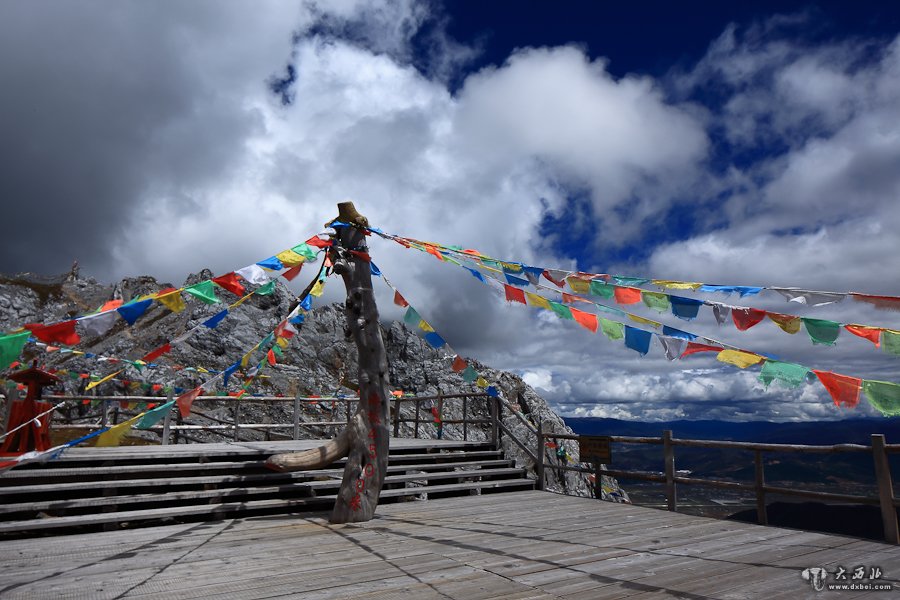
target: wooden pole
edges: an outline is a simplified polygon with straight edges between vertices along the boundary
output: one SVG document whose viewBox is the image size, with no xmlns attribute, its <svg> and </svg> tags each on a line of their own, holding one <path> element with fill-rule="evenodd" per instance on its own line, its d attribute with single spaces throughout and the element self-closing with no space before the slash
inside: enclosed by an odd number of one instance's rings
<svg viewBox="0 0 900 600">
<path fill-rule="evenodd" d="M 758 521 L 760 525 L 768 525 L 765 495 L 765 487 L 764 464 L 761 451 L 757 450 L 754 457 L 755 467 L 755 484 L 756 502 Z"/>
<path fill-rule="evenodd" d="M 535 455 L 537 459 L 535 465 L 535 472 L 537 481 L 536 488 L 538 490 L 544 490 L 544 457 L 545 453 L 542 421 L 538 418 L 536 425 L 537 425 Z"/>
<path fill-rule="evenodd" d="M 673 512 L 677 509 L 676 486 L 674 479 L 675 473 L 674 447 L 672 444 L 672 430 L 664 430 L 663 434 L 664 456 L 666 484 L 666 492 L 667 506 L 668 510 Z"/>
<path fill-rule="evenodd" d="M 301 393 L 298 385 L 293 404 L 293 440 L 299 440 L 300 420 L 300 403 Z"/>
<path fill-rule="evenodd" d="M 879 492 L 879 496 L 885 541 L 892 544 L 900 544 L 900 531 L 898 531 L 898 523 L 896 510 L 894 506 L 894 501 L 890 465 L 885 446 L 885 436 L 881 434 L 872 434 L 871 439 L 874 463 Z"/>
</svg>

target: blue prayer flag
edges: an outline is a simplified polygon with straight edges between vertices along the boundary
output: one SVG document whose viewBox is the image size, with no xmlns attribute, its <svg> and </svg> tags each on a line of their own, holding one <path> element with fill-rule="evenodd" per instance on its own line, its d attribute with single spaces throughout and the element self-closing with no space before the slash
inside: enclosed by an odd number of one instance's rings
<svg viewBox="0 0 900 600">
<path fill-rule="evenodd" d="M 129 303 L 121 306 L 116 309 L 119 314 L 127 321 L 129 325 L 133 325 L 136 321 L 147 309 L 152 303 L 152 299 L 148 299 L 142 301 Z"/>
<path fill-rule="evenodd" d="M 435 332 L 428 332 L 424 337 L 428 344 L 435 348 L 440 348 L 446 344 L 445 340 L 441 336 Z"/>
<path fill-rule="evenodd" d="M 625 346 L 638 352 L 643 356 L 649 351 L 652 334 L 650 332 L 642 330 L 625 325 Z"/>
<path fill-rule="evenodd" d="M 269 258 L 262 261 L 255 263 L 258 265 L 265 268 L 272 270 L 281 270 L 284 268 L 282 262 L 276 257 L 274 256 Z"/>
<path fill-rule="evenodd" d="M 697 338 L 697 336 L 691 333 L 687 332 L 674 328 L 664 325 L 663 328 L 663 335 L 680 338 L 688 340 L 693 340 Z"/>
<path fill-rule="evenodd" d="M 214 328 L 228 315 L 228 310 L 224 309 L 202 323 L 205 326 L 209 328 Z"/>
<path fill-rule="evenodd" d="M 677 296 L 670 296 L 670 301 L 673 315 L 686 320 L 690 320 L 697 317 L 700 308 L 703 304 L 703 302 L 699 300 Z"/>
</svg>

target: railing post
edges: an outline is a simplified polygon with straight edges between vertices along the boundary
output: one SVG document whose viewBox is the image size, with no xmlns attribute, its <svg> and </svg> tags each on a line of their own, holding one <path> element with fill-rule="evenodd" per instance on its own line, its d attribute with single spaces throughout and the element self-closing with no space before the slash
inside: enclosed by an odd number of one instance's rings
<svg viewBox="0 0 900 600">
<path fill-rule="evenodd" d="M 346 400 L 346 421 L 348 425 L 351 421 L 351 405 L 352 399 L 348 397 Z"/>
<path fill-rule="evenodd" d="M 499 438 L 499 427 L 498 423 L 499 419 L 499 398 L 490 396 L 489 399 L 492 426 L 491 435 L 491 441 L 494 448 L 498 448 Z"/>
<path fill-rule="evenodd" d="M 595 498 L 602 501 L 602 483 L 601 464 L 600 460 L 595 457 L 593 461 L 594 473 L 595 479 L 594 486 L 594 490 Z"/>
<path fill-rule="evenodd" d="M 108 404 L 106 398 L 101 401 L 101 422 L 100 424 L 101 428 L 106 428 L 108 425 Z"/>
<path fill-rule="evenodd" d="M 173 410 L 179 410 L 178 406 L 172 406 L 165 416 L 163 423 L 163 429 L 161 441 L 161 445 L 169 445 L 171 419 Z M 167 403 L 173 401 L 173 392 L 170 390 L 167 395 Z"/>
<path fill-rule="evenodd" d="M 414 438 L 418 439 L 419 435 L 420 408 L 420 402 L 418 398 L 416 398 L 415 403 L 415 429 Z"/>
<path fill-rule="evenodd" d="M 463 424 L 462 422 L 463 430 L 463 440 L 467 442 L 467 427 L 468 423 L 467 408 L 467 404 L 468 396 L 463 396 L 462 401 L 462 416 Z"/>
<path fill-rule="evenodd" d="M 544 442 L 542 422 L 539 418 L 536 423 L 537 432 L 536 435 L 537 439 L 536 448 L 536 458 L 535 469 L 537 480 L 536 488 L 539 490 L 544 490 Z"/>
<path fill-rule="evenodd" d="M 300 420 L 300 402 L 301 394 L 298 386 L 298 390 L 295 395 L 293 406 L 293 440 L 299 440 Z"/>
<path fill-rule="evenodd" d="M 676 485 L 674 480 L 675 476 L 675 466 L 674 447 L 672 443 L 672 430 L 663 430 L 664 459 L 665 467 L 666 488 L 667 510 L 675 512 L 677 508 Z"/>
<path fill-rule="evenodd" d="M 890 465 L 885 446 L 885 436 L 881 434 L 871 434 L 871 440 L 875 470 L 878 486 L 885 541 L 892 544 L 900 544 L 900 532 L 898 532 L 898 522 L 894 502 Z"/>
<path fill-rule="evenodd" d="M 395 438 L 399 437 L 400 419 L 400 402 L 399 398 L 394 400 L 394 409 L 393 430 L 393 434 Z"/>
<path fill-rule="evenodd" d="M 768 525 L 765 495 L 765 489 L 764 464 L 761 451 L 756 449 L 754 458 L 755 466 L 755 482 L 756 502 L 758 523 L 761 525 Z"/>
<path fill-rule="evenodd" d="M 234 441 L 239 441 L 239 418 L 240 404 L 241 402 L 239 397 L 235 401 L 233 413 L 234 433 L 233 437 Z"/>
<path fill-rule="evenodd" d="M 441 421 L 438 423 L 437 434 L 438 439 L 443 439 L 443 397 L 440 393 L 438 396 L 437 408 L 438 418 Z"/>
</svg>

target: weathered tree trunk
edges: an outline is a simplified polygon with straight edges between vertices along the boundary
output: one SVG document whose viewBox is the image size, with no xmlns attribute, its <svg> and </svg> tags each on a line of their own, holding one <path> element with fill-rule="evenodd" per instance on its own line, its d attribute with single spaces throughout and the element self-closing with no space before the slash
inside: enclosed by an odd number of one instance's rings
<svg viewBox="0 0 900 600">
<path fill-rule="evenodd" d="M 342 276 L 347 290 L 346 313 L 347 327 L 357 346 L 359 355 L 358 377 L 360 398 L 358 410 L 346 429 L 333 440 L 318 448 L 304 452 L 270 457 L 267 465 L 278 470 L 310 469 L 324 466 L 346 454 L 348 458 L 337 500 L 331 518 L 332 523 L 368 521 L 373 517 L 387 470 L 389 445 L 388 414 L 388 367 L 372 285 L 370 264 L 363 230 L 356 227 L 368 225 L 366 219 L 356 211 L 352 203 L 340 203 L 338 220 L 352 226 L 336 228 L 338 232 L 331 253 L 335 273 Z"/>
</svg>

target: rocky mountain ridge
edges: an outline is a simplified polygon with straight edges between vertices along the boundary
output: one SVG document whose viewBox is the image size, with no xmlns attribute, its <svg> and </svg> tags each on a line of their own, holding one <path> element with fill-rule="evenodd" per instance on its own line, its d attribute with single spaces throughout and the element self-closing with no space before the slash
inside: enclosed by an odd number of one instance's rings
<svg viewBox="0 0 900 600">
<path fill-rule="evenodd" d="M 254 296 L 233 311 L 213 329 L 202 328 L 156 361 L 161 367 L 139 369 L 129 365 L 117 379 L 94 388 L 101 395 L 163 394 L 166 388 L 192 389 L 210 377 L 205 371 L 226 369 L 276 327 L 291 310 L 295 297 L 280 279 L 272 295 Z M 354 396 L 357 372 L 356 349 L 345 333 L 344 306 L 336 304 L 312 308 L 299 333 L 278 359 L 278 364 L 265 370 L 266 377 L 256 379 L 249 393 L 271 396 Z M 97 356 L 91 358 L 27 344 L 22 361 L 35 359 L 49 369 L 103 376 L 122 368 L 122 364 L 108 364 L 101 357 L 134 360 L 189 331 L 237 299 L 227 291 L 216 290 L 222 303 L 211 305 L 189 300 L 185 310 L 175 313 L 156 302 L 131 327 L 122 319 L 105 335 L 91 338 L 81 327 L 82 340 L 77 349 Z M 128 278 L 112 285 L 82 278 L 75 272 L 57 277 L 41 277 L 29 274 L 0 277 L 0 329 L 6 331 L 31 322 L 54 322 L 90 312 L 110 299 L 128 300 L 170 286 L 147 276 Z M 392 385 L 406 395 L 433 396 L 440 394 L 483 393 L 450 369 L 453 356 L 433 348 L 402 323 L 382 325 Z M 541 397 L 518 376 L 469 361 L 510 403 L 500 408 L 503 424 L 534 452 L 538 443 L 528 424 L 541 423 L 544 433 L 572 433 Z M 254 404 L 251 398 L 241 402 L 241 423 L 291 423 L 292 402 Z M 546 489 L 589 497 L 592 485 L 583 474 L 546 468 Z M 324 401 L 303 404 L 301 421 L 338 421 L 341 408 Z M 543 447 L 546 462 L 569 465 L 579 460 L 576 442 L 559 440 L 557 447 Z M 233 402 L 225 399 L 198 408 L 209 420 L 191 415 L 192 422 L 228 421 L 233 415 Z M 462 440 L 462 426 L 448 423 L 440 432 L 431 422 L 419 427 L 418 436 Z M 507 435 L 500 436 L 504 452 L 534 474 L 534 461 Z M 490 419 L 488 399 L 482 396 L 466 401 L 467 418 Z M 628 498 L 614 479 L 603 477 L 603 497 L 617 502 Z M 445 422 L 462 418 L 462 401 L 444 400 L 441 416 Z M 66 394 L 83 394 L 87 379 L 64 376 L 62 386 Z M 303 426 L 301 435 L 317 438 L 334 436 L 336 426 Z M 468 426 L 468 439 L 490 440 L 490 426 Z M 400 418 L 413 419 L 416 402 L 401 402 Z M 213 277 L 207 269 L 186 278 L 185 286 Z M 160 390 L 133 392 L 134 382 L 150 382 Z M 227 390 L 222 387 L 207 392 L 239 390 L 240 378 L 232 377 Z M 401 423 L 400 436 L 413 437 L 413 423 Z M 241 429 L 242 439 L 259 439 L 263 432 Z M 432 402 L 422 403 L 421 419 L 429 420 Z M 211 433 L 200 438 L 222 440 Z"/>
</svg>

